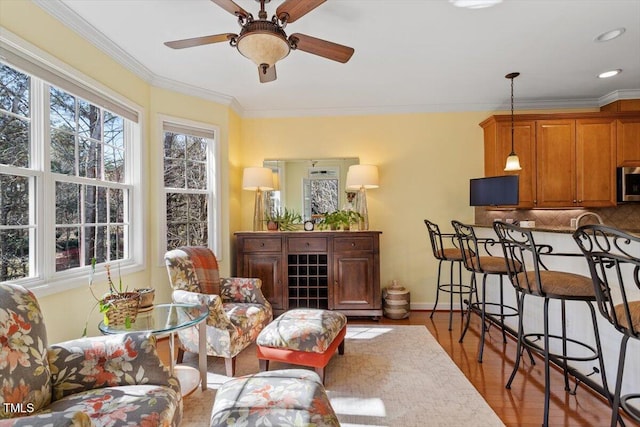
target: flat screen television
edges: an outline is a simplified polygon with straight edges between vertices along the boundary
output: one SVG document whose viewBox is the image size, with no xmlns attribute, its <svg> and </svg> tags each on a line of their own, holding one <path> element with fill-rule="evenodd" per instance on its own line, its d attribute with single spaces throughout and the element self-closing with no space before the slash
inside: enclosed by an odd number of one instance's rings
<svg viewBox="0 0 640 427">
<path fill-rule="evenodd" d="M 507 175 L 503 176 L 499 176 L 470 179 L 470 206 L 493 206 L 516 205 L 519 203 L 519 177 L 516 175 Z"/>
</svg>

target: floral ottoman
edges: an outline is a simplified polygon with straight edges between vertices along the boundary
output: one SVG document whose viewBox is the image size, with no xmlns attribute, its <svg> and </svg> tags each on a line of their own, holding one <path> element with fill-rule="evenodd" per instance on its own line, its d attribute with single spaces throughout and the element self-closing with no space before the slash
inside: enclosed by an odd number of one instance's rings
<svg viewBox="0 0 640 427">
<path fill-rule="evenodd" d="M 210 427 L 235 426 L 340 426 L 339 421 L 328 399 L 325 389 L 316 373 L 303 369 L 288 369 L 264 372 L 236 378 L 224 383 L 217 391 L 211 417 Z"/>
<path fill-rule="evenodd" d="M 314 367 L 324 384 L 325 368 L 337 348 L 340 355 L 344 354 L 344 339 L 346 332 L 347 317 L 341 313 L 333 311 L 318 309 L 303 308 L 290 310 L 281 315 L 265 327 L 257 337 L 257 356 L 259 360 L 261 371 L 268 371 L 269 361 L 278 361 L 297 365 Z"/>
</svg>

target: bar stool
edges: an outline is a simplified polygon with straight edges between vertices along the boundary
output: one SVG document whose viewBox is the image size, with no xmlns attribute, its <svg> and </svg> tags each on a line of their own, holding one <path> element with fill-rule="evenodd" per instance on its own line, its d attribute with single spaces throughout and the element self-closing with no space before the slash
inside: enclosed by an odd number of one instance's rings
<svg viewBox="0 0 640 427">
<path fill-rule="evenodd" d="M 462 295 L 467 293 L 471 299 L 472 286 L 462 283 L 462 264 L 463 260 L 462 253 L 457 241 L 456 234 L 450 233 L 441 233 L 438 225 L 430 221 L 425 219 L 424 222 L 428 230 L 431 245 L 434 257 L 438 260 L 437 290 L 435 303 L 429 318 L 432 318 L 438 304 L 440 291 L 450 293 L 449 321 L 449 326 L 448 330 L 452 331 L 453 303 L 454 295 L 458 293 L 462 318 L 464 318 Z M 443 262 L 449 262 L 450 279 L 448 284 L 441 284 L 441 270 Z M 454 267 L 457 263 L 458 269 L 458 282 L 454 283 Z M 452 242 L 446 246 L 444 242 L 449 240 Z"/>
<path fill-rule="evenodd" d="M 493 256 L 490 251 L 491 246 L 495 246 L 494 251 L 499 250 L 499 243 L 494 239 L 477 237 L 473 226 L 464 224 L 453 219 L 452 223 L 462 251 L 464 267 L 472 274 L 471 283 L 475 290 L 475 303 L 471 295 L 468 302 L 467 317 L 464 329 L 458 342 L 462 342 L 468 329 L 472 312 L 478 313 L 481 317 L 482 328 L 478 356 L 478 362 L 482 362 L 485 337 L 485 333 L 488 329 L 486 324 L 487 318 L 491 321 L 498 317 L 503 339 L 503 343 L 507 343 L 504 322 L 505 317 L 518 316 L 518 308 L 504 304 L 504 294 L 503 277 L 508 274 L 505 259 L 501 256 Z M 486 302 L 486 291 L 487 277 L 496 274 L 499 278 L 499 302 Z M 481 300 L 478 297 L 476 282 L 476 274 L 483 274 Z M 484 252 L 488 255 L 480 255 Z"/>
<path fill-rule="evenodd" d="M 565 390 L 570 392 L 568 375 L 569 371 L 568 361 L 584 362 L 598 359 L 605 392 L 607 385 L 595 310 L 592 303 L 596 300 L 591 279 L 574 273 L 548 270 L 541 260 L 541 255 L 550 254 L 552 248 L 547 245 L 536 245 L 531 230 L 500 222 L 494 222 L 494 229 L 500 241 L 511 281 L 517 290 L 520 315 L 518 326 L 516 359 L 514 368 L 505 387 L 509 390 L 520 365 L 522 347 L 526 348 L 544 356 L 544 373 L 545 389 L 543 426 L 548 427 L 550 391 L 550 363 L 551 359 L 563 369 Z M 595 348 L 578 340 L 566 337 L 566 301 L 584 301 L 589 308 L 595 336 Z M 535 332 L 525 334 L 523 328 L 523 317 L 525 313 L 525 299 L 528 296 L 543 298 L 543 333 Z M 549 300 L 558 300 L 561 306 L 561 335 L 549 334 Z M 562 353 L 551 353 L 550 343 L 552 339 L 561 341 Z M 568 354 L 568 344 L 574 345 L 583 353 Z M 534 342 L 542 340 L 542 348 Z M 607 391 L 604 396 L 610 399 Z"/>
<path fill-rule="evenodd" d="M 602 225 L 584 225 L 572 235 L 587 259 L 599 311 L 616 329 L 623 334 L 620 347 L 615 391 L 613 396 L 611 426 L 615 426 L 617 421 L 623 424 L 619 411 L 620 406 L 634 420 L 640 423 L 640 410 L 629 405 L 630 401 L 640 399 L 640 393 L 628 394 L 621 397 L 621 392 L 627 345 L 629 338 L 640 339 L 640 299 L 630 300 L 629 296 L 640 289 L 640 238 L 614 228 Z"/>
</svg>

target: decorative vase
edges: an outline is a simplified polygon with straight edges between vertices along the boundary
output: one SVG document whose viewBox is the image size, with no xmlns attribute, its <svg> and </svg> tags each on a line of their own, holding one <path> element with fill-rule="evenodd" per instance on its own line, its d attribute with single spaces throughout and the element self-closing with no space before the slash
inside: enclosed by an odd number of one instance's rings
<svg viewBox="0 0 640 427">
<path fill-rule="evenodd" d="M 274 221 L 267 221 L 267 230 L 272 231 L 276 231 L 278 230 L 279 226 L 278 222 Z"/>
</svg>

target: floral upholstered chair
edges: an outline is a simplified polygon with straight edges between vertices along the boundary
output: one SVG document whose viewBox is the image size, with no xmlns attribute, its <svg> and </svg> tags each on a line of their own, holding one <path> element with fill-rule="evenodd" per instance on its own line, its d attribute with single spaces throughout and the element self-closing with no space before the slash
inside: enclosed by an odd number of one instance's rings
<svg viewBox="0 0 640 427">
<path fill-rule="evenodd" d="M 0 427 L 17 426 L 178 426 L 182 417 L 182 400 L 178 381 L 161 362 L 156 351 L 154 336 L 142 333 L 123 334 L 79 339 L 48 346 L 45 326 L 37 300 L 31 292 L 18 285 L 0 285 Z"/>
<path fill-rule="evenodd" d="M 260 279 L 248 278 L 220 278 L 217 261 L 213 252 L 208 247 L 179 247 L 166 253 L 165 260 L 173 292 L 173 301 L 181 303 L 195 303 L 207 306 L 209 310 L 209 316 L 206 322 L 206 339 L 207 355 L 225 358 L 226 376 L 234 377 L 236 356 L 256 339 L 261 330 L 272 320 L 272 308 L 262 293 Z M 184 351 L 198 353 L 198 336 L 194 327 L 177 332 L 180 342 L 179 362 Z"/>
</svg>

